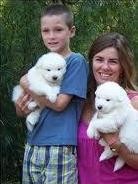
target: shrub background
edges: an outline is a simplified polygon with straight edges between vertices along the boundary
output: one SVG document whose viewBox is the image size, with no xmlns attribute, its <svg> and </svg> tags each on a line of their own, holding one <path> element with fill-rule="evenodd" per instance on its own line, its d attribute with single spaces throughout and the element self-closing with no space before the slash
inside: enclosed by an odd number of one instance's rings
<svg viewBox="0 0 138 184">
<path fill-rule="evenodd" d="M 75 17 L 75 24 L 77 29 L 76 34 L 71 43 L 72 50 L 83 53 L 87 58 L 87 51 L 92 41 L 101 33 L 111 31 L 119 32 L 125 35 L 129 41 L 130 45 L 134 52 L 136 68 L 138 69 L 138 0 L 64 0 L 0 0 L 0 16 L 2 21 L 1 26 L 1 63 L 0 72 L 1 76 L 0 83 L 1 88 L 0 93 L 1 111 L 0 124 L 1 132 L 0 136 L 1 140 L 1 152 L 0 156 L 1 162 L 1 183 L 5 183 L 10 180 L 10 184 L 20 180 L 21 174 L 21 167 L 22 163 L 25 139 L 26 129 L 24 122 L 25 119 L 17 118 L 14 106 L 11 101 L 11 92 L 14 85 L 17 84 L 20 78 L 29 66 L 34 64 L 39 56 L 43 54 L 47 51 L 42 42 L 40 32 L 40 13 L 42 8 L 52 3 L 60 2 L 70 7 L 74 13 Z"/>
</svg>

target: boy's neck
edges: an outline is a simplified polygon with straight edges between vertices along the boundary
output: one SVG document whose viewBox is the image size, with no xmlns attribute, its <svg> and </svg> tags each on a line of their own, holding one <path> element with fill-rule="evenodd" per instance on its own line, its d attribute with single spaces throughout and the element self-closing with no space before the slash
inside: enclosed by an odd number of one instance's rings
<svg viewBox="0 0 138 184">
<path fill-rule="evenodd" d="M 63 56 L 65 59 L 71 55 L 72 53 L 72 51 L 70 52 L 64 56 Z"/>
<path fill-rule="evenodd" d="M 68 57 L 72 52 L 73 51 L 70 50 L 66 51 L 60 54 L 65 58 Z"/>
<path fill-rule="evenodd" d="M 61 55 L 65 58 L 67 58 L 69 55 L 70 57 L 70 55 L 72 52 L 70 49 L 65 51 L 60 52 L 56 52 Z"/>
</svg>

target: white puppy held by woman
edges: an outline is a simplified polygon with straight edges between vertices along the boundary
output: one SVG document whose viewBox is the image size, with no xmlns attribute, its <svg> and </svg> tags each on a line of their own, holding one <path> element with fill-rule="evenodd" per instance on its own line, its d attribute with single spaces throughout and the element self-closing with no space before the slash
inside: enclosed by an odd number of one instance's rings
<svg viewBox="0 0 138 184">
<path fill-rule="evenodd" d="M 118 84 L 114 82 L 104 82 L 106 83 L 99 85 L 95 93 L 96 95 L 95 100 L 95 104 L 96 112 L 90 123 L 88 127 L 87 132 L 88 137 L 93 138 L 100 139 L 99 143 L 103 146 L 104 146 L 104 150 L 100 157 L 100 161 L 108 159 L 116 155 L 110 148 L 104 140 L 100 138 L 100 132 L 105 133 L 119 132 L 119 138 L 122 144 L 123 142 L 131 152 L 138 153 L 138 111 L 133 108 L 125 90 Z M 125 162 L 122 158 L 118 156 L 115 163 L 114 170 L 115 171 L 121 168 L 122 168 L 125 163 Z"/>
<path fill-rule="evenodd" d="M 66 71 L 66 62 L 64 58 L 60 55 L 54 52 L 49 52 L 49 53 L 42 55 L 38 60 L 34 67 L 33 67 L 29 70 L 27 74 L 27 78 L 29 83 L 29 89 L 36 93 L 38 95 L 45 95 L 47 99 L 48 99 L 53 103 L 55 102 L 58 94 L 60 90 L 60 86 L 63 79 L 63 77 Z M 26 123 L 28 130 L 32 131 L 39 118 L 40 114 L 42 109 L 38 107 L 37 103 L 34 101 L 33 101 L 28 104 L 28 108 L 33 111 L 28 115 L 26 119 Z M 25 93 L 24 92 L 23 88 L 19 85 L 18 85 L 14 87 L 12 97 L 12 101 L 16 103 L 19 97 L 23 95 Z"/>
</svg>

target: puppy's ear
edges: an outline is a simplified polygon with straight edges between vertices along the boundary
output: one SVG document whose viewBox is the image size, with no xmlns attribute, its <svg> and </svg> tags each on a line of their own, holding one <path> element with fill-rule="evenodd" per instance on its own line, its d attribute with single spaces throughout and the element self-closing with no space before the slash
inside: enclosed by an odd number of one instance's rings
<svg viewBox="0 0 138 184">
<path fill-rule="evenodd" d="M 42 55 L 37 61 L 35 66 L 39 69 L 40 68 L 41 68 L 45 59 L 45 55 Z"/>
<path fill-rule="evenodd" d="M 40 69 L 42 65 L 42 61 L 39 59 L 36 64 L 35 67 L 39 69 L 39 67 Z"/>
<path fill-rule="evenodd" d="M 122 102 L 124 101 L 124 102 L 129 100 L 129 99 L 125 90 L 120 91 L 120 94 L 118 95 L 118 99 L 121 103 Z"/>
<path fill-rule="evenodd" d="M 97 95 L 99 88 L 98 86 L 95 92 L 95 95 Z"/>
<path fill-rule="evenodd" d="M 120 102 L 124 101 L 124 96 L 122 95 L 118 95 L 118 101 Z"/>
</svg>

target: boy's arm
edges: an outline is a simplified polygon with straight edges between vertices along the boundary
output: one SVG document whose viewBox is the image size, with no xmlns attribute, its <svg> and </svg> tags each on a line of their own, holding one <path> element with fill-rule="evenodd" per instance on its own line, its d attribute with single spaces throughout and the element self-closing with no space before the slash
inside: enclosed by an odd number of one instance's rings
<svg viewBox="0 0 138 184">
<path fill-rule="evenodd" d="M 72 95 L 60 94 L 59 94 L 55 103 L 51 103 L 48 99 L 47 100 L 45 96 L 41 96 L 37 95 L 29 89 L 28 81 L 27 80 L 26 76 L 23 76 L 20 81 L 21 86 L 22 86 L 27 93 L 28 94 L 39 104 L 39 106 L 43 108 L 46 107 L 50 108 L 56 111 L 63 111 L 67 106 L 70 102 L 72 98 Z M 23 110 L 23 107 L 22 108 Z"/>
<path fill-rule="evenodd" d="M 47 107 L 52 109 L 56 111 L 62 111 L 67 107 L 70 102 L 72 98 L 72 95 L 60 94 L 58 96 L 55 102 L 55 103 L 50 102 L 45 96 L 39 96 L 32 92 L 33 91 L 28 91 L 31 95 L 36 101 L 39 105 L 39 106 L 43 108 L 43 107 Z"/>
</svg>

